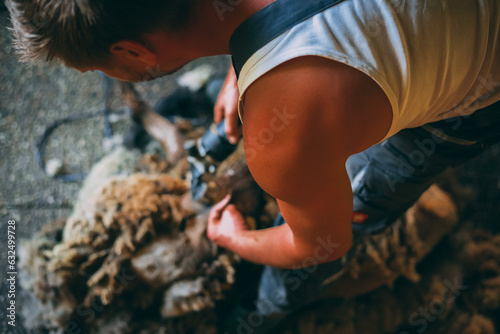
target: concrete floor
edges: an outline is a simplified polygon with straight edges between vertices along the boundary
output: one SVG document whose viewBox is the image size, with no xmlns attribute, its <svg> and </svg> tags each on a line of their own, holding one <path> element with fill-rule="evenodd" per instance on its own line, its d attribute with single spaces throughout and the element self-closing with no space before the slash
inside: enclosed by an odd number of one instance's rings
<svg viewBox="0 0 500 334">
<path fill-rule="evenodd" d="M 81 74 L 76 71 L 59 66 L 28 66 L 17 61 L 11 41 L 11 35 L 6 27 L 10 24 L 7 11 L 0 8 L 0 219 L 0 276 L 1 280 L 0 295 L 0 307 L 4 311 L 7 301 L 7 287 L 5 280 L 7 262 L 7 221 L 12 219 L 16 221 L 16 242 L 19 247 L 20 239 L 28 238 L 44 224 L 53 219 L 68 217 L 82 182 L 62 182 L 48 177 L 37 164 L 35 157 L 36 145 L 47 127 L 55 121 L 68 116 L 98 112 L 103 109 L 103 89 L 101 77 L 96 73 Z M 103 124 L 102 117 L 95 117 L 87 120 L 63 125 L 55 130 L 50 137 L 46 149 L 46 159 L 56 158 L 62 161 L 69 172 L 86 172 L 103 154 Z M 137 85 L 138 89 L 152 105 L 159 97 L 167 95 L 177 87 L 176 79 L 186 71 L 202 64 L 211 64 L 215 70 L 215 75 L 223 76 L 229 64 L 228 57 L 214 57 L 199 60 L 188 65 L 180 72 L 168 77 Z M 118 121 L 113 124 L 114 135 L 125 132 L 131 122 L 124 113 L 123 106 L 115 90 L 111 106 L 116 113 Z M 21 327 L 7 328 L 3 311 L 0 323 L 0 333 L 26 333 Z"/>
</svg>

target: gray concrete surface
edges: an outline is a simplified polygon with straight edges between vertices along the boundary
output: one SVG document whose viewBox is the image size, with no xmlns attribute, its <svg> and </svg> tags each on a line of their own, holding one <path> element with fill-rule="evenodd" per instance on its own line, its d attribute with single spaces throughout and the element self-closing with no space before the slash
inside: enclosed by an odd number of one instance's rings
<svg viewBox="0 0 500 334">
<path fill-rule="evenodd" d="M 48 125 L 57 120 L 71 115 L 98 112 L 103 108 L 103 96 L 101 79 L 97 73 L 90 73 L 81 74 L 76 71 L 59 66 L 28 66 L 17 61 L 11 41 L 11 34 L 6 28 L 9 24 L 7 12 L 0 9 L 0 243 L 0 276 L 1 280 L 0 293 L 0 333 L 26 333 L 21 327 L 12 328 L 6 327 L 5 306 L 7 302 L 7 287 L 5 277 L 7 270 L 7 221 L 13 218 L 16 222 L 16 242 L 18 247 L 20 239 L 29 237 L 48 221 L 59 218 L 65 218 L 70 214 L 73 202 L 76 198 L 81 182 L 67 183 L 51 179 L 38 166 L 35 159 L 36 144 Z M 67 170 L 74 172 L 87 171 L 102 156 L 103 124 L 101 116 L 87 120 L 68 124 L 58 127 L 50 137 L 46 150 L 46 159 L 55 158 L 62 160 Z M 216 75 L 222 75 L 229 64 L 228 57 L 214 57 L 196 61 L 186 66 L 184 70 L 169 77 L 138 85 L 138 89 L 151 104 L 177 87 L 176 78 L 185 71 L 206 63 L 212 65 L 216 70 Z M 131 122 L 125 117 L 121 117 L 119 121 L 113 124 L 114 134 L 124 133 Z M 124 115 L 118 92 L 114 90 L 111 108 L 116 110 L 116 116 Z"/>
</svg>

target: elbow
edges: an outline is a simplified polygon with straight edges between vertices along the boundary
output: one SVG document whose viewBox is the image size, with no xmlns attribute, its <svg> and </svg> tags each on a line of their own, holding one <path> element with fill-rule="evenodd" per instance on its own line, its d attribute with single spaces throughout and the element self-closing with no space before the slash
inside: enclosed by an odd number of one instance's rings
<svg viewBox="0 0 500 334">
<path fill-rule="evenodd" d="M 348 240 L 340 240 L 335 238 L 331 235 L 320 235 L 322 236 L 317 236 L 314 242 L 310 243 L 306 246 L 297 247 L 297 253 L 295 267 L 296 269 L 310 267 L 315 267 L 320 264 L 334 261 L 340 259 L 352 246 L 352 237 Z"/>
</svg>

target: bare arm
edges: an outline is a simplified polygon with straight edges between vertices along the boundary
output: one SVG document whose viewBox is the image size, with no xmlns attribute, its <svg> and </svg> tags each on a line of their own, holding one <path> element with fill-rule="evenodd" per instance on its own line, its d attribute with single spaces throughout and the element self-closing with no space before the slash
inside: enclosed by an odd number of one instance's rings
<svg viewBox="0 0 500 334">
<path fill-rule="evenodd" d="M 224 239 L 225 246 L 251 261 L 285 268 L 310 266 L 311 257 L 318 263 L 332 261 L 343 255 L 351 246 L 351 230 L 352 196 L 349 179 L 345 170 L 345 161 L 351 155 L 361 151 L 378 142 L 388 131 L 392 117 L 390 105 L 385 95 L 373 81 L 358 71 L 341 64 L 318 57 L 304 57 L 286 63 L 267 74 L 252 85 L 246 95 L 243 129 L 247 161 L 253 176 L 262 188 L 277 199 L 286 224 L 278 227 L 256 231 L 238 231 L 237 237 Z"/>
</svg>

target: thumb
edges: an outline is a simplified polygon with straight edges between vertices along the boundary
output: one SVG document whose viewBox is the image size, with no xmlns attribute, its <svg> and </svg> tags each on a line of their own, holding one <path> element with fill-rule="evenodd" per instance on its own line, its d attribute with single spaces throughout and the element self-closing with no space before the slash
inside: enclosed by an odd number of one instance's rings
<svg viewBox="0 0 500 334">
<path fill-rule="evenodd" d="M 231 198 L 230 194 L 229 194 L 224 197 L 225 198 L 213 206 L 210 212 L 210 217 L 209 217 L 211 220 L 216 219 L 220 219 L 221 215 L 225 208 L 228 204 Z"/>
<path fill-rule="evenodd" d="M 234 204 L 230 204 L 225 208 L 224 212 L 227 212 L 231 217 L 238 216 L 242 216 L 240 212 Z"/>
</svg>

